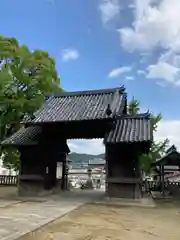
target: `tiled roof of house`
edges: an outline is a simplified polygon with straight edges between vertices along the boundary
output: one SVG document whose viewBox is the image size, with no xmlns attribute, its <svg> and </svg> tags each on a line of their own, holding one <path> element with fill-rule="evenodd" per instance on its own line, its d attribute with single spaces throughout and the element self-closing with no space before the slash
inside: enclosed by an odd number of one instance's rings
<svg viewBox="0 0 180 240">
<path fill-rule="evenodd" d="M 154 161 L 152 164 L 152 166 L 157 166 L 162 164 L 163 165 L 179 165 L 180 161 L 180 152 L 178 152 L 174 147 L 170 149 L 167 150 L 170 150 L 166 152 L 166 154 L 159 159 L 158 158 L 155 163 Z"/>
<path fill-rule="evenodd" d="M 125 105 L 126 99 L 126 95 L 124 87 L 119 88 L 100 90 L 85 91 L 77 92 L 63 92 L 57 93 L 52 96 L 48 96 L 44 104 L 39 110 L 34 113 L 32 117 L 28 117 L 28 119 L 25 119 L 23 123 L 35 124 L 36 123 L 61 122 L 73 121 L 90 120 L 104 119 L 111 118 L 116 114 L 120 114 L 121 115 Z M 108 107 L 110 106 L 111 114 L 107 114 Z"/>
<path fill-rule="evenodd" d="M 96 158 L 89 160 L 88 165 L 105 165 L 106 161 L 103 159 Z"/>
<path fill-rule="evenodd" d="M 21 127 L 19 130 L 9 137 L 3 141 L 2 140 L 1 145 L 6 146 L 20 146 L 35 145 L 37 144 L 42 132 L 40 126 L 32 126 L 25 128 L 26 127 Z M 64 148 L 67 154 L 68 152 L 69 154 L 70 150 L 67 144 L 64 144 L 60 143 L 60 147 Z"/>
<path fill-rule="evenodd" d="M 150 141 L 150 143 L 153 139 L 153 132 L 152 123 L 150 117 L 151 116 L 147 113 L 143 114 L 138 114 L 135 116 L 126 115 L 118 118 L 115 127 L 105 136 L 104 141 L 105 144 L 111 143 L 126 142 L 145 142 Z"/>
<path fill-rule="evenodd" d="M 166 154 L 173 152 L 173 151 L 177 151 L 177 147 L 176 149 L 175 145 L 173 145 L 166 150 Z"/>
<path fill-rule="evenodd" d="M 0 143 L 2 144 L 0 145 L 27 145 L 27 144 L 31 145 L 36 144 L 41 133 L 41 127 L 37 126 L 32 126 L 25 128 L 26 127 L 21 127 L 19 130 L 9 137 Z"/>
</svg>

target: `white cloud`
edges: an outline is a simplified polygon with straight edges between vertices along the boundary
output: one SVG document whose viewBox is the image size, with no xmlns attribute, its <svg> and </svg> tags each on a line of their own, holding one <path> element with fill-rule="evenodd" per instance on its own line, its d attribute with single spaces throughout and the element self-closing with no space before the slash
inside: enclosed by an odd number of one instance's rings
<svg viewBox="0 0 180 240">
<path fill-rule="evenodd" d="M 79 58 L 79 52 L 75 49 L 66 49 L 62 50 L 62 60 L 66 62 L 70 60 L 77 60 L 75 59 Z"/>
<path fill-rule="evenodd" d="M 143 70 L 139 70 L 141 69 L 137 70 L 137 74 L 140 75 L 145 75 L 147 73 Z"/>
<path fill-rule="evenodd" d="M 165 120 L 161 121 L 158 127 L 157 131 L 154 135 L 154 140 L 157 141 L 162 141 L 167 138 L 170 140 L 170 144 L 174 144 L 180 151 L 180 120 Z M 104 141 L 101 139 L 94 139 L 92 140 L 70 140 L 68 141 L 68 145 L 72 153 L 73 152 L 83 153 L 92 154 L 97 154 L 104 153 L 105 151 L 105 147 L 102 142 Z"/>
<path fill-rule="evenodd" d="M 130 72 L 132 69 L 132 68 L 128 66 L 124 66 L 122 67 L 116 68 L 111 71 L 108 75 L 109 78 L 113 78 L 117 77 L 121 74 Z"/>
<path fill-rule="evenodd" d="M 119 29 L 120 37 L 122 46 L 129 52 L 139 51 L 141 53 L 148 53 L 158 49 L 163 49 L 164 53 L 160 56 L 157 56 L 158 58 L 157 62 L 150 66 L 149 67 L 148 78 L 159 78 L 176 86 L 180 86 L 179 70 L 180 72 L 180 23 L 179 19 L 180 5 L 180 0 L 163 0 L 159 1 L 155 0 L 134 0 L 135 7 L 134 10 L 134 20 L 131 26 Z"/>
<path fill-rule="evenodd" d="M 155 83 L 161 87 L 166 87 L 168 85 L 164 82 L 162 81 L 158 81 Z"/>
<path fill-rule="evenodd" d="M 113 19 L 117 17 L 118 17 L 119 13 L 120 13 L 120 9 L 119 0 L 100 0 L 99 8 L 101 15 L 102 21 L 105 25 L 106 24 Z"/>
<path fill-rule="evenodd" d="M 132 76 L 126 76 L 126 78 L 125 79 L 129 81 L 134 80 L 134 77 Z"/>
<path fill-rule="evenodd" d="M 170 121 L 165 120 L 163 122 L 162 120 L 158 127 L 158 130 L 154 135 L 155 140 L 161 141 L 167 138 L 170 140 L 170 144 L 174 144 L 178 149 L 179 151 L 180 149 L 180 120 L 168 120 Z"/>
<path fill-rule="evenodd" d="M 151 65 L 148 67 L 148 71 L 147 78 L 154 79 L 162 79 L 168 82 L 176 85 L 179 81 L 179 77 L 180 69 L 176 67 L 165 62 L 159 62 L 155 65 Z"/>
<path fill-rule="evenodd" d="M 134 4 L 129 4 L 128 7 L 132 9 L 136 8 L 136 5 Z"/>
<path fill-rule="evenodd" d="M 94 139 L 90 140 L 70 140 L 68 141 L 68 145 L 72 153 L 73 152 L 83 153 L 92 154 L 98 154 L 103 153 L 105 152 L 105 148 L 103 144 L 103 139 Z"/>
<path fill-rule="evenodd" d="M 173 0 L 173 5 L 171 0 L 165 0 L 157 1 L 159 4 L 154 5 L 153 2 L 156 2 L 153 0 L 135 0 L 135 7 L 134 20 L 133 27 L 128 27 L 120 29 L 120 35 L 122 42 L 123 46 L 128 50 L 150 50 L 155 47 L 160 46 L 166 49 L 170 48 L 174 48 L 180 45 L 180 21 L 178 21 L 179 17 L 180 7 L 180 0 Z"/>
</svg>

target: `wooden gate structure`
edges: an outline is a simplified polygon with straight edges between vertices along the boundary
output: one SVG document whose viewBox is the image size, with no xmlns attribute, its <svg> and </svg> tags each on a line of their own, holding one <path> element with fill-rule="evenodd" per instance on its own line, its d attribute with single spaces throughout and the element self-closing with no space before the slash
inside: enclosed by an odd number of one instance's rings
<svg viewBox="0 0 180 240">
<path fill-rule="evenodd" d="M 66 157 L 70 150 L 67 145 L 67 139 L 82 139 L 103 138 L 105 146 L 106 171 L 107 175 L 107 185 L 106 192 L 109 197 L 132 198 L 141 198 L 141 177 L 139 165 L 139 156 L 143 153 L 148 153 L 153 139 L 153 132 L 151 119 L 149 113 L 134 115 L 127 115 L 127 95 L 123 86 L 119 88 L 73 92 L 61 92 L 46 96 L 44 103 L 41 108 L 22 122 L 23 126 L 14 134 L 1 143 L 4 147 L 13 146 L 17 148 L 21 154 L 20 160 L 21 164 L 19 179 L 19 195 L 26 195 L 28 194 L 35 195 L 42 191 L 53 189 L 56 183 L 56 168 L 57 162 L 63 162 L 63 180 L 65 176 Z M 64 185 L 62 182 L 62 189 Z"/>
</svg>

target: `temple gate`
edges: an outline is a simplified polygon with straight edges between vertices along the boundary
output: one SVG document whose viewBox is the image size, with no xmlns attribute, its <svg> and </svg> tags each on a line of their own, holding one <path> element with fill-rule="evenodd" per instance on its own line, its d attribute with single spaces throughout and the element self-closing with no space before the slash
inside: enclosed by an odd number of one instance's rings
<svg viewBox="0 0 180 240">
<path fill-rule="evenodd" d="M 148 153 L 153 139 L 153 131 L 150 116 L 148 113 L 133 116 L 127 115 L 127 95 L 123 86 L 119 88 L 87 91 L 75 92 L 60 92 L 46 97 L 44 104 L 41 108 L 22 122 L 23 125 L 20 130 L 5 140 L 1 143 L 3 147 L 13 146 L 19 149 L 21 156 L 20 160 L 21 164 L 19 178 L 19 195 L 38 195 L 39 193 L 54 189 L 56 185 L 56 168 L 57 162 L 63 162 L 63 175 L 61 188 L 65 190 L 66 161 L 66 157 L 70 150 L 67 145 L 67 139 L 81 139 L 104 138 L 104 142 L 106 150 L 105 154 L 107 180 L 106 194 L 111 197 L 137 198 L 141 197 L 141 177 L 139 165 L 139 156 L 143 153 Z"/>
</svg>

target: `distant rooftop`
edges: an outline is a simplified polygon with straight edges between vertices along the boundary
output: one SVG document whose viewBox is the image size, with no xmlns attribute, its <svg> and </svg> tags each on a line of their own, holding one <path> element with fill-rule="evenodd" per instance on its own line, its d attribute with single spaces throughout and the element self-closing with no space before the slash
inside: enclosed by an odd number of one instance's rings
<svg viewBox="0 0 180 240">
<path fill-rule="evenodd" d="M 166 154 L 170 153 L 174 151 L 177 151 L 177 147 L 176 149 L 175 145 L 173 145 L 167 149 Z"/>
<path fill-rule="evenodd" d="M 105 165 L 106 161 L 103 159 L 97 158 L 96 158 L 89 160 L 88 166 L 89 165 Z"/>
</svg>

